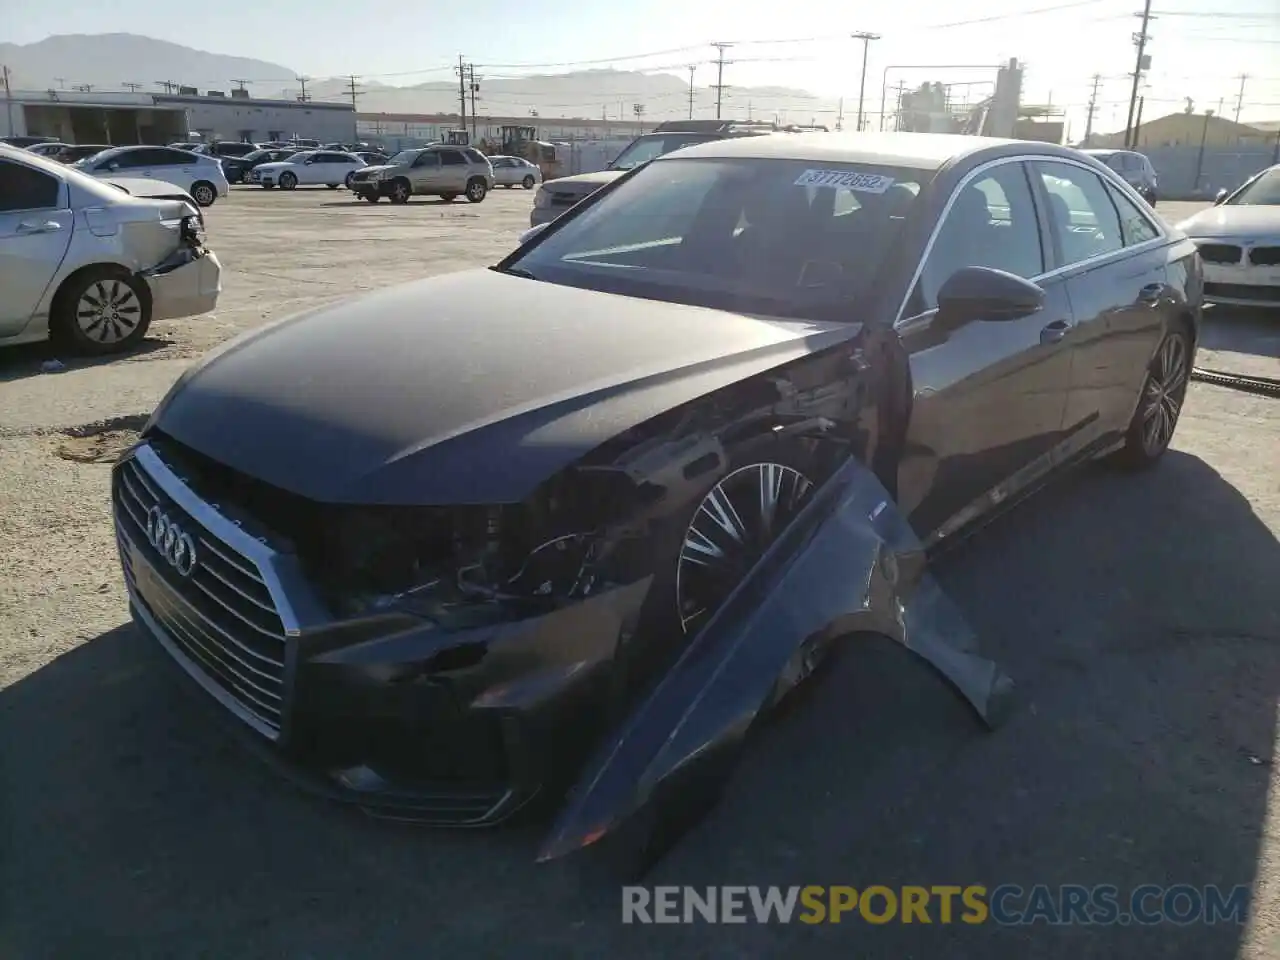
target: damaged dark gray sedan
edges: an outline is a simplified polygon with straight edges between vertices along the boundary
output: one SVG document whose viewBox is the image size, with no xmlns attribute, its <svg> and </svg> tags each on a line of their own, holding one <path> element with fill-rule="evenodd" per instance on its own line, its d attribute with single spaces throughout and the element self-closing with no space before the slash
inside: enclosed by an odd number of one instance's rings
<svg viewBox="0 0 1280 960">
<path fill-rule="evenodd" d="M 1104 456 L 1136 468 L 1156 463 L 1170 442 L 1187 386 L 1201 320 L 1201 270 L 1192 242 L 1159 221 L 1131 187 L 1100 163 L 1058 146 L 949 136 L 811 134 L 727 140 L 684 149 L 634 170 L 543 229 L 495 267 L 410 283 L 262 328 L 217 350 L 179 379 L 113 477 L 118 540 L 133 614 L 266 758 L 307 786 L 381 816 L 460 826 L 495 823 L 543 798 L 561 805 L 542 857 L 573 852 L 606 836 L 648 861 L 716 798 L 748 731 L 840 646 L 880 639 L 905 645 L 944 676 L 990 726 L 1007 714 L 1011 688 L 925 570 L 926 558 L 1067 467 Z"/>
</svg>

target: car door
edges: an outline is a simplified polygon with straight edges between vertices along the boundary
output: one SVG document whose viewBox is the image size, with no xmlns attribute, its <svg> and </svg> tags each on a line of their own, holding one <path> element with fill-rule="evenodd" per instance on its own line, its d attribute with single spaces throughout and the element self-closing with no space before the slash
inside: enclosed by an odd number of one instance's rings
<svg viewBox="0 0 1280 960">
<path fill-rule="evenodd" d="M 425 150 L 418 155 L 410 168 L 410 175 L 412 190 L 416 193 L 427 193 L 436 192 L 442 189 L 441 168 L 439 153 L 431 150 Z"/>
<path fill-rule="evenodd" d="M 465 190 L 468 166 L 465 156 L 458 150 L 439 150 L 441 169 L 441 189 L 456 193 L 461 193 Z"/>
<path fill-rule="evenodd" d="M 4 157 L 0 162 L 0 292 L 0 338 L 10 337 L 22 331 L 30 321 L 67 252 L 73 228 L 73 214 L 69 207 L 69 192 L 61 180 L 43 171 Z"/>
<path fill-rule="evenodd" d="M 1142 377 L 1162 331 L 1164 312 L 1170 305 L 1163 229 L 1129 200 L 1127 194 L 1088 167 L 1068 160 L 1044 160 L 1033 163 L 1034 179 L 1048 209 L 1055 275 L 1065 280 L 1077 323 L 1067 338 L 1072 349 L 1071 381 L 1064 424 L 1070 449 L 1079 452 L 1125 430 L 1133 414 Z"/>
<path fill-rule="evenodd" d="M 1064 282 L 1046 275 L 1048 260 L 1043 219 L 1023 161 L 999 160 L 977 169 L 962 181 L 951 196 L 921 265 L 898 331 L 910 364 L 914 398 L 898 476 L 898 503 L 920 536 L 929 542 L 949 535 L 1047 473 L 1056 462 L 1070 377 L 1070 360 L 1065 341 L 1074 319 Z M 975 321 L 956 329 L 945 329 L 938 317 L 936 294 L 955 270 L 968 266 L 993 267 L 1040 283 L 1047 299 L 1042 310 L 1014 320 Z"/>
<path fill-rule="evenodd" d="M 344 155 L 332 152 L 322 152 L 317 155 L 316 162 L 313 167 L 318 178 L 316 182 L 326 184 L 342 183 L 352 166 Z"/>
</svg>

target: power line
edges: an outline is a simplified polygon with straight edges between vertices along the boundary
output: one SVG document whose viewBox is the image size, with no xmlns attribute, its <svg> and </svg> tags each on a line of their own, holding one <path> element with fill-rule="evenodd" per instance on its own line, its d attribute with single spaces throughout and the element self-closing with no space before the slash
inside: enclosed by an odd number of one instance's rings
<svg viewBox="0 0 1280 960">
<path fill-rule="evenodd" d="M 713 87 L 716 92 L 716 119 L 721 119 L 723 93 L 726 88 L 723 82 L 723 70 L 725 65 L 732 62 L 725 59 L 724 52 L 735 44 L 727 42 L 715 42 L 711 44 L 718 52 L 716 63 L 717 69 L 717 82 Z"/>
</svg>

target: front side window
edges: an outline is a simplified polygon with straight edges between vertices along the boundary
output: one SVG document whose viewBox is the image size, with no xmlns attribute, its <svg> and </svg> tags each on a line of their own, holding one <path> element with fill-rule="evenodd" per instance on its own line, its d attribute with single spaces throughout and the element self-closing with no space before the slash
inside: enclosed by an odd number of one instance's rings
<svg viewBox="0 0 1280 960">
<path fill-rule="evenodd" d="M 922 310 L 936 308 L 938 292 L 949 277 L 959 269 L 970 266 L 991 267 L 1029 279 L 1046 272 L 1035 203 L 1022 163 L 1004 163 L 988 169 L 960 189 L 953 199 L 926 259 L 919 282 L 917 307 Z"/>
<path fill-rule="evenodd" d="M 1121 239 L 1125 246 L 1131 246 L 1155 239 L 1161 235 L 1143 211 L 1118 189 L 1111 184 L 1107 184 L 1107 190 L 1120 216 Z"/>
<path fill-rule="evenodd" d="M 439 167 L 439 158 L 438 154 L 432 151 L 425 151 L 418 155 L 413 164 L 414 167 Z"/>
<path fill-rule="evenodd" d="M 540 280 L 674 302 L 813 319 L 851 319 L 882 272 L 880 267 L 893 253 L 927 173 L 906 168 L 761 159 L 667 159 L 651 164 L 549 233 L 506 267 Z M 854 193 L 856 204 L 843 194 Z"/>
<path fill-rule="evenodd" d="M 1067 266 L 1123 249 L 1119 216 L 1101 179 L 1093 173 L 1076 165 L 1052 161 L 1036 161 L 1033 165 L 1048 194 L 1050 207 L 1049 219 L 1062 253 L 1062 266 Z"/>
<path fill-rule="evenodd" d="M 56 209 L 58 205 L 60 182 L 54 177 L 42 171 L 8 160 L 0 160 L 0 212 L 13 212 L 27 210 Z"/>
<path fill-rule="evenodd" d="M 1280 205 L 1280 166 L 1266 171 L 1248 183 L 1225 201 L 1225 205 Z"/>
</svg>

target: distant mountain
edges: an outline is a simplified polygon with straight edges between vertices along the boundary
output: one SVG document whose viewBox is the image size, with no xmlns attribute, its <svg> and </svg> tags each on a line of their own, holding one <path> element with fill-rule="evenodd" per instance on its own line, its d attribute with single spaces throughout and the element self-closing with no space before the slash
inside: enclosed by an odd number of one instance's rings
<svg viewBox="0 0 1280 960">
<path fill-rule="evenodd" d="M 642 119 L 655 122 L 689 116 L 689 86 L 686 80 L 671 74 L 599 69 L 552 75 L 533 75 L 516 79 L 486 79 L 480 71 L 476 110 L 482 116 L 526 117 L 536 110 L 538 117 L 583 118 L 635 119 L 635 105 L 643 106 Z M 725 118 L 773 120 L 777 113 L 786 123 L 817 123 L 833 126 L 839 109 L 838 100 L 817 97 L 804 90 L 776 87 L 734 87 L 726 91 L 721 112 Z M 456 81 L 436 81 L 398 87 L 364 81 L 357 101 L 360 112 L 398 114 L 458 113 L 460 95 Z M 307 87 L 315 99 L 347 100 L 350 91 L 339 81 L 324 81 Z M 715 117 L 715 91 L 705 86 L 694 89 L 694 116 L 701 118 Z"/>
<path fill-rule="evenodd" d="M 253 80 L 247 89 L 254 98 L 294 97 L 299 93 L 296 70 L 276 63 L 211 53 L 139 35 L 118 33 L 93 35 L 58 35 L 27 45 L 0 43 L 0 62 L 9 66 L 14 89 L 70 88 L 88 83 L 97 91 L 124 91 L 126 82 L 142 84 L 145 91 L 159 92 L 162 80 L 197 87 L 200 91 L 233 89 L 235 79 Z M 635 106 L 641 104 L 643 120 L 652 122 L 689 116 L 689 84 L 679 75 L 604 69 L 490 80 L 479 67 L 476 109 L 482 116 L 580 118 L 636 119 Z M 727 118 L 772 120 L 777 116 L 785 122 L 834 125 L 839 102 L 791 88 L 731 86 L 725 92 L 721 114 Z M 457 113 L 459 92 L 456 78 L 394 87 L 371 79 L 359 81 L 357 104 L 361 112 L 403 114 Z M 308 83 L 307 91 L 313 100 L 347 102 L 351 94 L 344 79 L 336 78 Z M 699 118 L 715 117 L 715 94 L 708 86 L 694 88 L 694 115 Z"/>
<path fill-rule="evenodd" d="M 11 86 L 17 89 L 45 89 L 89 84 L 97 90 L 124 91 L 126 83 L 142 83 L 144 91 L 160 91 L 160 80 L 198 87 L 202 92 L 208 89 L 229 90 L 234 79 L 251 79 L 256 81 L 249 89 L 263 96 L 279 97 L 284 86 L 295 87 L 296 72 L 286 66 L 254 59 L 215 54 L 135 34 L 119 33 L 91 35 L 57 35 L 26 45 L 0 43 L 0 61 L 12 70 Z"/>
</svg>

